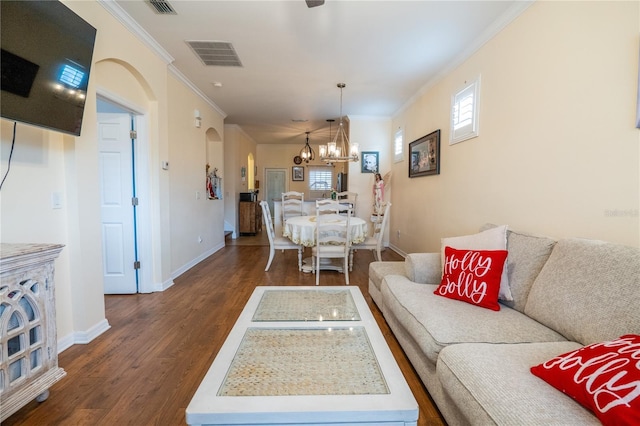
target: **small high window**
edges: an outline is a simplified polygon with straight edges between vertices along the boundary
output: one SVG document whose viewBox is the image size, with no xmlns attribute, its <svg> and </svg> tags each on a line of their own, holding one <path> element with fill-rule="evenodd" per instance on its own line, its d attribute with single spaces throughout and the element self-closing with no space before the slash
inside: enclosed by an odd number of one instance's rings
<svg viewBox="0 0 640 426">
<path fill-rule="evenodd" d="M 450 133 L 450 144 L 454 144 L 478 136 L 478 112 L 480 84 L 480 75 L 476 79 L 469 83 L 465 82 L 465 86 L 452 96 L 451 126 Z"/>
<path fill-rule="evenodd" d="M 395 132 L 394 139 L 394 162 L 398 162 L 403 160 L 403 132 L 402 128 L 397 128 L 399 129 Z"/>
</svg>

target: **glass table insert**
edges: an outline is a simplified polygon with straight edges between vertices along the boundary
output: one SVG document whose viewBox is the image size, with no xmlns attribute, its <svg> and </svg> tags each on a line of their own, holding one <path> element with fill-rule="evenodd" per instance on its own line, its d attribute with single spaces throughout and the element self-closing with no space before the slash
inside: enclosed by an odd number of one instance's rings
<svg viewBox="0 0 640 426">
<path fill-rule="evenodd" d="M 186 423 L 191 426 L 240 424 L 253 426 L 302 425 L 390 425 L 417 426 L 418 405 L 358 286 L 257 286 L 234 325 L 186 409 Z"/>
<path fill-rule="evenodd" d="M 364 327 L 292 329 L 272 328 L 248 328 L 237 351 L 217 396 L 347 395 L 364 395 L 389 394 L 389 390 L 364 328 Z"/>
<path fill-rule="evenodd" d="M 268 321 L 360 321 L 360 317 L 350 291 L 342 289 L 319 289 L 317 290 L 265 290 L 252 320 L 257 322 Z"/>
</svg>

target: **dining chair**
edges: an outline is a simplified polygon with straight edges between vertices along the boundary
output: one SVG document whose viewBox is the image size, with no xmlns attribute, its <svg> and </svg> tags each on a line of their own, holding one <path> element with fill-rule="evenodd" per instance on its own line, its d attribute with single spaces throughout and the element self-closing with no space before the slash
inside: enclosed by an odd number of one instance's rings
<svg viewBox="0 0 640 426">
<path fill-rule="evenodd" d="M 391 203 L 383 203 L 382 208 L 383 213 L 378 213 L 371 216 L 376 218 L 373 223 L 372 234 L 366 238 L 362 243 L 352 244 L 351 248 L 349 264 L 351 271 L 353 266 L 353 250 L 364 249 L 373 251 L 375 261 L 381 261 L 381 250 L 386 224 L 388 220 Z"/>
<path fill-rule="evenodd" d="M 290 217 L 303 215 L 304 193 L 293 191 L 282 193 L 282 224 L 284 225 L 285 221 Z"/>
<path fill-rule="evenodd" d="M 345 204 L 349 204 L 352 211 L 352 216 L 356 216 L 356 206 L 358 194 L 354 192 L 345 191 L 343 192 L 337 193 L 337 198 L 340 203 Z M 344 214 L 345 210 L 341 210 L 341 214 Z"/>
<path fill-rule="evenodd" d="M 268 203 L 264 200 L 259 203 L 262 209 L 264 221 L 264 226 L 266 227 L 270 246 L 269 258 L 265 270 L 268 271 L 273 260 L 276 250 L 289 250 L 298 249 L 298 268 L 300 272 L 302 269 L 302 261 L 303 247 L 294 243 L 286 237 L 276 236 Z"/>
<path fill-rule="evenodd" d="M 316 276 L 316 285 L 319 285 L 319 280 L 321 259 L 330 259 L 339 258 L 343 260 L 343 265 L 342 269 L 345 276 L 345 283 L 349 286 L 349 256 L 351 244 L 350 226 L 351 210 L 348 208 L 346 216 L 340 215 L 336 213 L 330 214 L 322 214 L 322 208 L 330 209 L 330 205 L 326 203 L 320 206 L 320 201 L 316 201 L 316 244 L 312 249 L 312 255 L 313 269 Z"/>
<path fill-rule="evenodd" d="M 336 199 L 328 199 L 324 199 L 316 200 L 316 216 L 328 214 L 339 214 L 341 207 L 339 201 Z"/>
</svg>

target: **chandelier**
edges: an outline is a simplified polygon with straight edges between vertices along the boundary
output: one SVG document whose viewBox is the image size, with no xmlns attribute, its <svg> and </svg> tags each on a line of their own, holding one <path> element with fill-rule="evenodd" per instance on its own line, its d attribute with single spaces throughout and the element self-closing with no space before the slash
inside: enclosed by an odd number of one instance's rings
<svg viewBox="0 0 640 426">
<path fill-rule="evenodd" d="M 329 164 L 337 162 L 359 162 L 358 143 L 349 143 L 349 140 L 344 129 L 342 111 L 342 92 L 346 84 L 342 83 L 338 83 L 337 86 L 340 90 L 340 116 L 339 127 L 333 140 L 326 145 L 320 145 L 319 148 L 320 159 Z"/>
<path fill-rule="evenodd" d="M 310 147 L 309 142 L 309 131 L 306 131 L 306 141 L 305 145 L 300 152 L 299 157 L 300 155 L 301 159 L 307 163 L 314 160 L 315 158 L 315 154 L 314 150 Z"/>
</svg>

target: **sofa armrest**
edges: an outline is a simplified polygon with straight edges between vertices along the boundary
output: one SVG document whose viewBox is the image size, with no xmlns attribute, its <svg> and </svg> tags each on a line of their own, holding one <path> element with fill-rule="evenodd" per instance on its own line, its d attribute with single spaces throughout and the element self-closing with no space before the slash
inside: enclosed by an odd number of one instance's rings
<svg viewBox="0 0 640 426">
<path fill-rule="evenodd" d="M 424 284 L 439 284 L 441 280 L 442 276 L 441 256 L 440 253 L 411 253 L 406 255 L 405 260 L 405 272 L 407 277 L 414 282 Z"/>
</svg>

